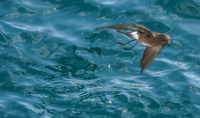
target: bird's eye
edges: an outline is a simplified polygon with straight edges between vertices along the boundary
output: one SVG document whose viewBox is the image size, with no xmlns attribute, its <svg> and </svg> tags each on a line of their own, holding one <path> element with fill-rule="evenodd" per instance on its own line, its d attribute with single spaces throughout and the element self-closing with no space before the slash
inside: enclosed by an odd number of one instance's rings
<svg viewBox="0 0 200 118">
<path fill-rule="evenodd" d="M 141 30 L 137 31 L 141 34 L 145 33 Z"/>
</svg>

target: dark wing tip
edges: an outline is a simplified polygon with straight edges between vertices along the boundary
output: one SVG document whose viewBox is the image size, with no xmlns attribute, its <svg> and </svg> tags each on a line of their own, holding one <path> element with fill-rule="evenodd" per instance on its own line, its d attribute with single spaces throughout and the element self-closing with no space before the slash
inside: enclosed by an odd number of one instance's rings
<svg viewBox="0 0 200 118">
<path fill-rule="evenodd" d="M 110 29 L 117 29 L 121 30 L 134 29 L 134 27 L 138 27 L 136 25 L 126 24 L 118 24 L 116 25 L 110 25 L 102 27 L 97 28 L 94 30 L 99 30 L 107 28 Z"/>
<path fill-rule="evenodd" d="M 140 74 L 143 74 L 143 69 L 141 69 Z"/>
</svg>

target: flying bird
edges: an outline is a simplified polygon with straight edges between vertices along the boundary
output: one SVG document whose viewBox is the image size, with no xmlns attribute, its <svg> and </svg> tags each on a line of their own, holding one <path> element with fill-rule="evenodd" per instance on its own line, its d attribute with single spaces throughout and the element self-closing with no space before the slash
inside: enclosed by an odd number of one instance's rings
<svg viewBox="0 0 200 118">
<path fill-rule="evenodd" d="M 123 44 L 124 43 L 116 42 L 119 44 L 124 46 L 125 45 L 133 41 L 137 41 L 135 45 L 134 45 L 130 48 L 124 48 L 124 50 L 130 50 L 139 42 L 142 44 L 146 45 L 145 51 L 144 51 L 140 66 L 141 68 L 141 73 L 143 73 L 144 69 L 145 69 L 150 65 L 153 60 L 159 53 L 166 44 L 169 46 L 170 46 L 170 35 L 161 33 L 153 32 L 147 28 L 143 26 L 136 25 L 130 24 L 120 24 L 118 25 L 113 25 L 97 28 L 98 29 L 102 29 L 107 28 L 112 29 L 116 29 L 117 32 L 122 33 L 132 38 L 132 40 L 128 42 Z M 137 30 L 133 32 L 123 32 L 119 30 Z"/>
</svg>

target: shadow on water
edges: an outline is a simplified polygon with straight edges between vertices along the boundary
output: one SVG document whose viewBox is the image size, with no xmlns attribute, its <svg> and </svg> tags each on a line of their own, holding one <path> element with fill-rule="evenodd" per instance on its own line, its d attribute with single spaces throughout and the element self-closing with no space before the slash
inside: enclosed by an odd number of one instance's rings
<svg viewBox="0 0 200 118">
<path fill-rule="evenodd" d="M 68 72 L 68 76 L 71 76 L 76 78 L 80 78 L 84 79 L 83 78 L 87 80 L 88 79 L 93 79 L 98 77 L 94 74 L 91 73 L 93 72 L 97 69 L 97 65 L 88 61 L 88 60 L 83 58 L 83 57 L 78 56 L 76 53 L 77 48 L 76 46 L 72 46 L 72 52 L 74 57 L 61 57 L 57 59 L 58 64 L 61 65 L 60 68 L 61 69 L 61 73 L 65 73 L 67 74 Z"/>
</svg>

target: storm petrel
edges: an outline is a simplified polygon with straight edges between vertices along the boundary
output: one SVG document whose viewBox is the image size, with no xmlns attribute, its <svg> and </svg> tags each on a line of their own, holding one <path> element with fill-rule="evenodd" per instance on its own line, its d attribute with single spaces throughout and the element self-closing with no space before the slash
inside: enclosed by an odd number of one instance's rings
<svg viewBox="0 0 200 118">
<path fill-rule="evenodd" d="M 116 29 L 117 32 L 122 33 L 132 38 L 132 40 L 128 42 L 123 44 L 124 43 L 116 42 L 121 45 L 125 45 L 133 41 L 137 41 L 135 45 L 130 48 L 123 48 L 126 50 L 130 50 L 139 42 L 147 46 L 143 54 L 143 55 L 140 66 L 141 68 L 141 73 L 143 73 L 144 69 L 145 69 L 150 65 L 153 60 L 159 53 L 166 44 L 168 44 L 169 47 L 170 45 L 170 36 L 167 34 L 165 34 L 153 32 L 147 28 L 143 26 L 127 24 L 121 24 L 117 25 L 113 25 L 97 28 L 100 29 L 107 28 L 112 29 Z M 119 30 L 137 30 L 134 32 L 123 32 Z"/>
</svg>

